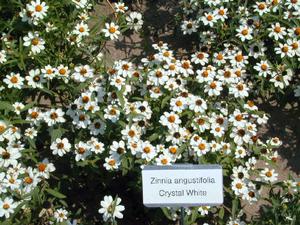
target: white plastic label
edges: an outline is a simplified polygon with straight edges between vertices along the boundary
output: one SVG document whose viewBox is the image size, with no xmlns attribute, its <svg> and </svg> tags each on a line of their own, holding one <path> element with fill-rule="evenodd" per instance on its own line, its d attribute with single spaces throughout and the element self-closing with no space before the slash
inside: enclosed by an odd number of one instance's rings
<svg viewBox="0 0 300 225">
<path fill-rule="evenodd" d="M 219 205 L 223 203 L 223 178 L 221 165 L 202 165 L 178 164 L 180 165 L 166 166 L 147 166 L 142 170 L 143 192 L 143 202 L 145 206 L 150 207 L 184 206 Z"/>
</svg>

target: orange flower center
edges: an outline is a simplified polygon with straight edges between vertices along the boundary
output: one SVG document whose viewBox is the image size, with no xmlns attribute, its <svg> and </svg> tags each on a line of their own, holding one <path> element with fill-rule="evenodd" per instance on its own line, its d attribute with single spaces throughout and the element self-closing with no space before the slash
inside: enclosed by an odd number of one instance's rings
<svg viewBox="0 0 300 225">
<path fill-rule="evenodd" d="M 235 117 L 235 118 L 237 121 L 241 121 L 243 118 L 244 117 L 240 114 Z"/>
<path fill-rule="evenodd" d="M 3 209 L 7 210 L 8 209 L 10 208 L 10 205 L 6 203 L 4 204 L 3 205 Z"/>
<path fill-rule="evenodd" d="M 36 13 L 37 12 L 41 12 L 43 9 L 44 8 L 40 5 L 37 5 L 35 8 Z"/>
<path fill-rule="evenodd" d="M 281 51 L 282 49 L 282 52 L 287 53 L 289 49 L 287 48 L 289 47 L 286 46 L 282 47 Z"/>
<path fill-rule="evenodd" d="M 57 148 L 59 149 L 63 149 L 64 147 L 64 143 L 61 142 L 57 144 Z"/>
<path fill-rule="evenodd" d="M 224 57 L 223 56 L 220 52 L 217 56 L 218 61 L 219 60 L 223 60 Z"/>
<path fill-rule="evenodd" d="M 210 85 L 211 90 L 212 89 L 215 89 L 217 86 L 215 82 L 212 82 Z"/>
<path fill-rule="evenodd" d="M 205 150 L 206 146 L 204 143 L 200 143 L 198 146 L 198 147 L 201 151 Z"/>
<path fill-rule="evenodd" d="M 113 159 L 112 159 L 108 161 L 108 163 L 110 166 L 114 166 L 116 163 L 117 162 Z"/>
<path fill-rule="evenodd" d="M 208 15 L 207 18 L 208 21 L 212 21 L 213 20 L 213 16 L 212 15 Z"/>
<path fill-rule="evenodd" d="M 40 163 L 38 166 L 38 170 L 41 172 L 45 171 L 45 170 L 47 166 L 45 163 Z"/>
<path fill-rule="evenodd" d="M 262 64 L 261 67 L 262 70 L 265 71 L 268 69 L 267 65 L 266 64 Z"/>
<path fill-rule="evenodd" d="M 177 105 L 179 107 L 183 105 L 184 104 L 180 101 L 176 101 L 175 105 L 176 103 L 176 107 Z"/>
<path fill-rule="evenodd" d="M 175 65 L 173 64 L 169 66 L 170 71 L 171 70 L 175 70 Z"/>
<path fill-rule="evenodd" d="M 260 3 L 258 6 L 258 9 L 262 10 L 266 9 L 264 8 L 266 7 L 264 3 Z"/>
<path fill-rule="evenodd" d="M 88 96 L 83 96 L 82 101 L 84 103 L 88 103 L 90 99 Z"/>
<path fill-rule="evenodd" d="M 272 177 L 272 175 L 273 175 L 271 171 L 269 171 L 264 174 L 268 177 Z"/>
<path fill-rule="evenodd" d="M 241 183 L 237 183 L 236 186 L 237 189 L 242 189 L 243 185 Z"/>
<path fill-rule="evenodd" d="M 162 159 L 161 162 L 164 166 L 165 165 L 168 163 L 168 160 L 166 159 Z"/>
<path fill-rule="evenodd" d="M 185 69 L 189 69 L 190 67 L 190 66 L 189 62 L 184 62 L 182 65 L 183 68 Z"/>
<path fill-rule="evenodd" d="M 61 75 L 65 75 L 67 71 L 65 70 L 67 69 L 61 68 L 59 71 L 59 72 Z"/>
<path fill-rule="evenodd" d="M 293 49 L 298 49 L 299 47 L 298 43 L 296 42 L 295 42 L 291 45 Z"/>
<path fill-rule="evenodd" d="M 281 27 L 280 26 L 276 26 L 274 29 L 274 30 L 276 33 L 280 33 L 281 31 Z"/>
<path fill-rule="evenodd" d="M 163 75 L 161 71 L 157 71 L 155 74 L 157 78 L 161 78 Z"/>
<path fill-rule="evenodd" d="M 235 57 L 235 58 L 237 62 L 241 62 L 244 58 L 243 55 L 240 54 Z"/>
<path fill-rule="evenodd" d="M 82 147 L 79 147 L 78 150 L 79 155 L 80 154 L 84 154 L 86 151 L 86 149 Z"/>
<path fill-rule="evenodd" d="M 24 181 L 26 184 L 30 184 L 34 181 L 33 180 L 32 178 L 28 176 L 29 177 L 25 177 Z"/>
<path fill-rule="evenodd" d="M 135 131 L 131 130 L 128 132 L 128 134 L 131 138 L 135 136 Z"/>
<path fill-rule="evenodd" d="M 33 112 L 30 114 L 31 118 L 36 119 L 38 117 L 39 113 L 37 112 Z"/>
<path fill-rule="evenodd" d="M 198 119 L 197 122 L 198 125 L 204 125 L 205 124 L 205 120 L 203 119 Z"/>
<path fill-rule="evenodd" d="M 2 125 L 0 125 L 0 135 L 6 128 L 6 127 Z"/>
<path fill-rule="evenodd" d="M 176 154 L 177 152 L 177 148 L 175 147 L 171 147 L 170 146 L 169 151 L 171 154 Z"/>
<path fill-rule="evenodd" d="M 50 114 L 50 118 L 54 120 L 58 118 L 58 114 L 55 112 L 54 112 Z"/>
<path fill-rule="evenodd" d="M 117 113 L 115 109 L 111 109 L 110 111 L 110 115 L 116 115 Z"/>
<path fill-rule="evenodd" d="M 110 27 L 109 30 L 110 33 L 115 33 L 116 32 L 116 28 L 114 27 Z"/>
<path fill-rule="evenodd" d="M 18 77 L 14 76 L 12 77 L 11 77 L 10 81 L 14 84 L 18 83 Z"/>
<path fill-rule="evenodd" d="M 150 147 L 149 148 L 148 146 L 143 149 L 143 150 L 146 154 L 150 153 L 151 150 Z"/>
<path fill-rule="evenodd" d="M 2 153 L 2 159 L 9 159 L 10 157 L 10 153 L 6 151 L 5 151 L 3 152 Z"/>
<path fill-rule="evenodd" d="M 79 30 L 79 32 L 83 33 L 85 31 L 84 27 L 80 27 Z"/>
<path fill-rule="evenodd" d="M 241 33 L 243 33 L 241 34 L 245 36 L 248 35 L 249 32 L 248 29 L 243 29 Z"/>
<path fill-rule="evenodd" d="M 39 44 L 39 39 L 37 38 L 33 38 L 31 42 L 33 46 L 34 45 L 35 46 Z"/>
<path fill-rule="evenodd" d="M 171 123 L 174 123 L 176 119 L 177 118 L 173 115 L 172 115 L 168 117 L 168 121 Z"/>
</svg>

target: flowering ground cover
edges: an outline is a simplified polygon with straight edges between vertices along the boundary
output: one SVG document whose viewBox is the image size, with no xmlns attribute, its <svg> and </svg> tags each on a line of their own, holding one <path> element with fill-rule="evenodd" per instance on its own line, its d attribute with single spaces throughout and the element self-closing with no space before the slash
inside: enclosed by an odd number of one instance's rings
<svg viewBox="0 0 300 225">
<path fill-rule="evenodd" d="M 5 1 L 0 3 L 1 12 L 0 101 L 0 217 L 2 224 L 175 224 L 181 215 L 178 208 L 147 209 L 142 205 L 141 188 L 141 169 L 146 165 L 170 165 L 178 163 L 205 164 L 221 164 L 224 172 L 224 204 L 220 206 L 206 206 L 186 208 L 185 224 L 297 224 L 300 220 L 299 195 L 299 183 L 297 175 L 292 173 L 282 179 L 278 166 L 279 157 L 278 150 L 285 144 L 277 137 L 262 133 L 262 129 L 272 119 L 260 108 L 259 99 L 264 99 L 266 105 L 271 98 L 280 103 L 291 103 L 298 111 L 299 59 L 299 1 L 238 1 L 181 1 L 175 12 L 170 14 L 180 21 L 172 23 L 172 30 L 182 31 L 182 39 L 194 41 L 185 43 L 189 51 L 180 54 L 165 41 L 150 42 L 148 36 L 152 31 L 139 4 L 104 1 L 100 7 L 97 1 L 80 0 L 36 1 Z M 139 33 L 144 41 L 146 54 L 130 59 L 107 59 L 105 50 L 108 42 L 120 40 L 125 36 Z M 252 207 L 264 199 L 264 203 L 259 214 L 250 216 L 245 213 L 245 205 Z M 148 6 L 157 7 L 156 3 L 147 2 Z"/>
</svg>

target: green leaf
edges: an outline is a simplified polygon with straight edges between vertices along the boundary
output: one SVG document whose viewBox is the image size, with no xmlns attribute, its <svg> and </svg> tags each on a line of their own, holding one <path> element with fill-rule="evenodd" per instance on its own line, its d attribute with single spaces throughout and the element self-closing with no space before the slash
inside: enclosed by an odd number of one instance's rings
<svg viewBox="0 0 300 225">
<path fill-rule="evenodd" d="M 0 110 L 7 110 L 14 111 L 14 108 L 9 102 L 5 101 L 0 101 Z"/>
<path fill-rule="evenodd" d="M 119 91 L 116 92 L 116 93 L 119 100 L 122 108 L 123 108 L 125 103 L 124 98 L 122 93 L 124 92 L 121 90 Z"/>
<path fill-rule="evenodd" d="M 224 208 L 223 207 L 219 210 L 219 214 L 218 215 L 220 219 L 223 219 L 224 217 Z"/>
<path fill-rule="evenodd" d="M 51 138 L 51 142 L 55 141 L 57 138 L 61 138 L 65 132 L 66 130 L 67 132 L 67 130 L 60 127 L 56 129 L 55 130 L 52 126 L 50 129 L 49 127 L 49 131 Z"/>
<path fill-rule="evenodd" d="M 47 192 L 57 198 L 64 199 L 62 198 L 66 198 L 66 196 L 57 191 L 53 189 L 48 188 L 44 190 L 48 191 Z"/>
<path fill-rule="evenodd" d="M 167 208 L 161 208 L 164 214 L 168 219 L 172 220 L 172 218 L 171 214 Z"/>
</svg>

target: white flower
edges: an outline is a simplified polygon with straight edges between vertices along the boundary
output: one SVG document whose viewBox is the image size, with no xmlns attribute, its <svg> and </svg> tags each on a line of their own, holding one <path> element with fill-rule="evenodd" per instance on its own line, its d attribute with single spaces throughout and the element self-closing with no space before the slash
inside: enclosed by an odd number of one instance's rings
<svg viewBox="0 0 300 225">
<path fill-rule="evenodd" d="M 80 82 L 85 82 L 87 79 L 92 78 L 93 78 L 94 74 L 94 69 L 92 68 L 88 65 L 85 65 L 81 66 L 77 66 L 73 69 L 76 71 L 72 74 L 72 77 L 75 81 Z"/>
<path fill-rule="evenodd" d="M 105 222 L 109 220 L 109 219 L 113 220 L 116 218 L 121 219 L 123 218 L 123 214 L 121 212 L 125 210 L 125 207 L 122 205 L 120 205 L 121 201 L 121 198 L 117 197 L 115 200 L 111 197 L 113 196 L 104 196 L 104 200 L 99 204 L 101 204 L 101 208 L 97 211 L 101 214 L 103 214 L 103 219 Z"/>
<path fill-rule="evenodd" d="M 6 55 L 6 51 L 2 50 L 0 52 L 0 64 L 2 64 L 6 62 L 7 60 Z"/>
<path fill-rule="evenodd" d="M 33 128 L 28 128 L 25 130 L 24 135 L 30 138 L 31 139 L 32 139 L 37 136 L 37 130 L 36 129 L 32 127 Z"/>
<path fill-rule="evenodd" d="M 12 148 L 8 147 L 5 149 L 1 147 L 0 148 L 0 156 L 1 154 L 0 161 L 0 167 L 7 167 L 11 165 L 14 166 L 16 166 L 18 163 L 17 158 L 18 160 L 21 156 L 19 150 Z"/>
<path fill-rule="evenodd" d="M 170 156 L 166 154 L 163 154 L 159 155 L 159 157 L 155 159 L 155 160 L 158 166 L 159 165 L 171 165 L 171 162 L 172 160 Z"/>
<path fill-rule="evenodd" d="M 51 144 L 50 148 L 53 152 L 52 151 L 53 155 L 57 155 L 62 156 L 68 152 L 69 152 L 71 148 L 71 144 L 69 142 L 67 138 L 63 138 L 63 139 L 58 138 Z"/>
<path fill-rule="evenodd" d="M 6 75 L 5 79 L 3 80 L 8 86 L 8 88 L 14 88 L 21 89 L 23 85 L 24 79 L 25 78 L 21 77 L 19 73 L 15 73 L 11 72 L 10 75 Z"/>
<path fill-rule="evenodd" d="M 79 8 L 84 9 L 89 9 L 90 7 L 89 0 L 72 0 L 72 1 L 76 6 L 76 8 L 81 9 Z"/>
<path fill-rule="evenodd" d="M 91 154 L 90 150 L 90 146 L 87 144 L 81 141 L 77 144 L 75 144 L 75 155 L 76 153 L 75 159 L 76 161 L 85 160 L 87 156 L 89 156 Z"/>
<path fill-rule="evenodd" d="M 119 26 L 112 22 L 111 24 L 107 23 L 105 24 L 105 28 L 101 30 L 103 31 L 101 32 L 104 32 L 105 37 L 109 37 L 112 41 L 113 40 L 118 38 L 118 35 L 120 35 Z"/>
<path fill-rule="evenodd" d="M 131 12 L 126 18 L 127 23 L 131 29 L 134 29 L 136 31 L 140 30 L 142 28 L 143 22 L 142 18 L 142 14 L 137 12 Z"/>
<path fill-rule="evenodd" d="M 91 151 L 97 153 L 95 154 L 100 154 L 104 152 L 105 151 L 104 144 L 102 142 L 98 142 L 100 141 L 96 138 L 92 137 L 88 143 Z"/>
<path fill-rule="evenodd" d="M 287 28 L 281 27 L 279 23 L 274 24 L 276 25 L 272 24 L 271 26 L 272 27 L 267 30 L 270 31 L 269 35 L 267 36 L 272 37 L 277 41 L 280 39 L 283 39 L 286 34 L 287 34 L 286 29 Z"/>
<path fill-rule="evenodd" d="M 273 169 L 266 168 L 264 169 L 260 172 L 260 177 L 263 181 L 268 182 L 273 182 L 277 181 L 278 174 L 274 172 L 276 171 Z"/>
<path fill-rule="evenodd" d="M 40 39 L 39 34 L 38 32 L 34 32 L 36 33 L 29 32 L 27 36 L 23 37 L 24 42 L 23 45 L 27 47 L 30 46 L 31 48 L 31 52 L 34 54 L 40 53 L 41 51 L 45 49 L 45 45 L 44 47 L 45 42 L 41 37 Z"/>
<path fill-rule="evenodd" d="M 24 109 L 25 105 L 23 103 L 19 102 L 15 102 L 12 106 L 14 107 L 15 111 L 16 114 L 19 115 L 20 115 L 21 111 Z"/>
<path fill-rule="evenodd" d="M 38 173 L 37 172 L 38 176 L 44 177 L 42 178 L 48 179 L 50 177 L 50 173 L 54 171 L 55 171 L 55 167 L 53 163 L 49 163 L 48 159 L 44 159 L 42 162 L 38 163 L 37 167 Z"/>
<path fill-rule="evenodd" d="M 291 57 L 293 57 L 293 54 L 291 46 L 290 46 L 287 44 L 285 44 L 279 43 L 279 47 L 276 47 L 275 50 L 276 54 L 280 55 L 282 59 L 283 58 L 286 56 Z"/>
<path fill-rule="evenodd" d="M 201 206 L 198 208 L 198 212 L 203 216 L 208 214 L 209 212 L 210 206 Z"/>
<path fill-rule="evenodd" d="M 205 140 L 200 138 L 194 145 L 193 148 L 197 156 L 199 156 L 199 157 L 206 154 L 206 153 L 210 151 L 210 144 L 206 141 Z"/>
<path fill-rule="evenodd" d="M 196 52 L 196 53 L 191 55 L 192 58 L 191 61 L 192 62 L 196 64 L 199 64 L 203 66 L 208 63 L 209 55 L 207 53 L 203 52 Z"/>
<path fill-rule="evenodd" d="M 153 145 L 151 145 L 149 141 L 145 141 L 147 142 L 143 142 L 140 147 L 141 147 L 139 151 L 140 151 L 141 155 L 142 160 L 143 159 L 147 159 L 145 160 L 149 162 L 156 156 L 157 153 Z"/>
<path fill-rule="evenodd" d="M 181 26 L 181 30 L 182 30 L 184 35 L 189 34 L 189 35 L 192 34 L 192 33 L 197 31 L 198 25 L 196 21 L 190 20 L 188 21 L 183 21 L 182 25 Z"/>
<path fill-rule="evenodd" d="M 213 27 L 215 22 L 217 22 L 217 17 L 212 13 L 211 13 L 207 12 L 209 13 L 204 13 L 204 17 L 203 15 L 200 19 L 204 25 L 209 25 L 207 26 Z"/>
<path fill-rule="evenodd" d="M 44 83 L 46 82 L 44 78 L 41 74 L 39 69 L 33 69 L 29 71 L 29 76 L 26 76 L 25 78 L 27 81 L 28 86 L 31 86 L 33 88 L 41 88 L 42 90 L 43 86 L 43 82 Z"/>
<path fill-rule="evenodd" d="M 249 40 L 253 39 L 252 32 L 253 32 L 251 28 L 247 26 L 241 25 L 243 26 L 241 26 L 237 29 L 235 30 L 239 33 L 235 35 L 240 38 L 243 43 L 245 40 Z"/>
<path fill-rule="evenodd" d="M 51 110 L 46 112 L 45 114 L 44 112 L 44 118 L 45 122 L 49 125 L 47 126 L 51 126 L 57 123 L 64 123 L 65 121 L 64 117 L 63 117 L 65 113 L 60 109 L 51 109 Z"/>
<path fill-rule="evenodd" d="M 74 34 L 78 35 L 80 37 L 88 36 L 89 34 L 89 29 L 88 25 L 83 22 L 80 23 L 76 25 L 74 30 Z"/>
<path fill-rule="evenodd" d="M 46 15 L 47 11 L 49 7 L 47 6 L 45 2 L 41 2 L 40 0 L 35 0 L 37 1 L 31 1 L 29 5 L 28 3 L 26 6 L 26 9 L 31 13 L 31 17 L 35 17 L 39 19 L 43 19 Z"/>
<path fill-rule="evenodd" d="M 245 181 L 246 180 L 242 180 L 237 178 L 238 179 L 234 179 L 231 184 L 232 188 L 232 190 L 236 193 L 234 194 L 239 195 L 245 193 L 247 191 L 247 187 Z"/>
<path fill-rule="evenodd" d="M 115 8 L 116 12 L 121 13 L 125 13 L 126 10 L 127 12 L 128 8 L 123 2 L 116 2 L 114 6 L 115 6 Z"/>
<path fill-rule="evenodd" d="M 92 122 L 89 126 L 90 134 L 95 136 L 99 134 L 103 134 L 102 135 L 105 133 L 106 125 L 103 121 L 99 120 L 96 120 Z"/>
<path fill-rule="evenodd" d="M 114 123 L 117 122 L 118 118 L 119 120 L 120 112 L 116 106 L 110 105 L 103 111 L 105 112 L 104 117 L 105 119 L 109 119 L 110 120 Z"/>
<path fill-rule="evenodd" d="M 178 127 L 181 122 L 180 118 L 179 117 L 176 113 L 172 112 L 168 113 L 170 112 L 164 112 L 164 115 L 161 116 L 159 121 L 163 126 L 167 126 L 169 129 L 173 129 L 177 127 Z"/>
<path fill-rule="evenodd" d="M 270 10 L 265 2 L 256 2 L 256 5 L 254 6 L 254 10 L 256 13 L 257 11 L 260 16 L 261 16 L 266 13 L 270 11 Z"/>
<path fill-rule="evenodd" d="M 216 96 L 220 95 L 221 91 L 223 90 L 222 85 L 222 83 L 218 81 L 213 81 L 209 83 L 205 86 L 204 92 L 208 93 L 209 96 Z"/>
<path fill-rule="evenodd" d="M 243 98 L 248 96 L 249 95 L 248 90 L 250 89 L 246 86 L 247 85 L 243 83 L 240 83 L 232 85 L 229 89 L 229 94 L 233 94 L 235 98 Z"/>
<path fill-rule="evenodd" d="M 105 160 L 105 162 L 103 166 L 109 171 L 110 170 L 114 170 L 118 169 L 121 163 L 119 159 L 119 157 L 115 157 L 111 156 L 110 157 L 106 157 Z M 116 156 L 115 154 L 114 156 Z"/>
<path fill-rule="evenodd" d="M 260 61 L 262 62 L 256 63 L 256 66 L 254 66 L 254 69 L 258 71 L 259 72 L 259 76 L 267 77 L 268 74 L 272 74 L 271 73 L 270 67 L 268 61 L 264 60 Z"/>
<path fill-rule="evenodd" d="M 67 217 L 68 211 L 65 210 L 65 209 L 59 208 L 61 209 L 57 209 L 54 213 L 54 218 L 55 218 L 57 223 L 61 223 L 67 220 Z"/>
<path fill-rule="evenodd" d="M 7 196 L 4 200 L 0 199 L 0 217 L 6 216 L 5 217 L 6 219 L 9 218 L 10 214 L 14 213 L 14 209 L 17 207 L 18 203 L 14 202 L 13 199 L 12 199 L 8 197 Z"/>
</svg>

